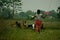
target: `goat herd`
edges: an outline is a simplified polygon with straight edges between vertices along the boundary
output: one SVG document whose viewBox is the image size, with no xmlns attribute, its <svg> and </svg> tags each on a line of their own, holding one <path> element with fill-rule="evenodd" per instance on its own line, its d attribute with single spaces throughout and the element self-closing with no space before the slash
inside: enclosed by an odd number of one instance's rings
<svg viewBox="0 0 60 40">
<path fill-rule="evenodd" d="M 22 24 L 24 28 L 28 28 L 35 29 L 36 27 L 36 25 L 34 24 L 27 24 L 27 22 L 25 20 Z M 17 21 L 15 22 L 16 26 L 17 27 L 21 28 L 21 23 L 20 23 Z M 43 28 L 43 23 L 41 28 L 42 30 Z"/>
</svg>

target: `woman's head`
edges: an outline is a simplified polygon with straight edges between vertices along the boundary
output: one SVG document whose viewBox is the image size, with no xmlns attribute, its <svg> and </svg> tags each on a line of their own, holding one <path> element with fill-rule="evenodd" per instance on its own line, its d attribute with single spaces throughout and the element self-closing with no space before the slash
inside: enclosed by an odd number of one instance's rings
<svg viewBox="0 0 60 40">
<path fill-rule="evenodd" d="M 38 8 L 37 13 L 38 14 L 40 14 L 40 10 Z"/>
</svg>

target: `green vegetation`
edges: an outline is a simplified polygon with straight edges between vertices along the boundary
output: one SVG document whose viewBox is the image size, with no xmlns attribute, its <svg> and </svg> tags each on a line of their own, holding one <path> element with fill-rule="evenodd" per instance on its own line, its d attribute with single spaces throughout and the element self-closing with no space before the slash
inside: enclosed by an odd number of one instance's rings
<svg viewBox="0 0 60 40">
<path fill-rule="evenodd" d="M 44 16 L 47 15 L 47 17 L 43 19 L 43 25 L 45 29 L 43 29 L 40 33 L 36 33 L 35 30 L 29 29 L 31 28 L 25 29 L 24 29 L 23 25 L 21 26 L 22 28 L 17 27 L 15 23 L 17 21 L 19 21 L 22 25 L 23 21 L 27 20 L 25 21 L 27 21 L 27 26 L 29 24 L 33 24 L 35 21 L 35 19 L 32 20 L 31 16 L 33 16 L 37 13 L 30 10 L 26 11 L 27 12 L 22 12 L 23 11 L 21 9 L 18 11 L 21 11 L 21 12 L 18 13 L 17 10 L 20 8 L 23 8 L 21 7 L 19 7 L 19 8 L 17 7 L 15 6 L 21 6 L 22 5 L 21 0 L 0 0 L 0 40 L 60 40 L 60 7 L 57 8 L 57 12 L 54 10 L 48 11 L 48 16 L 46 12 L 45 14 L 45 11 L 41 10 L 41 12 Z M 17 9 L 15 8 L 18 8 L 18 9 Z M 15 10 L 16 10 L 16 11 L 15 11 Z"/>
<path fill-rule="evenodd" d="M 60 40 L 60 22 L 44 22 L 44 27 L 46 28 L 42 30 L 42 32 L 38 33 L 34 32 L 36 31 L 31 29 L 27 28 L 29 29 L 20 28 L 15 26 L 15 21 L 17 21 L 22 22 L 19 20 L 0 20 L 0 40 Z M 27 21 L 29 23 L 33 21 Z"/>
</svg>

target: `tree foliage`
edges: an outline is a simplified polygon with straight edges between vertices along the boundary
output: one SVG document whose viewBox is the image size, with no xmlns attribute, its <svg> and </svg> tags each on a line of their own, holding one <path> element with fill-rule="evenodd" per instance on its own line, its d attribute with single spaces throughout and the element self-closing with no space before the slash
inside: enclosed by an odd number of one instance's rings
<svg viewBox="0 0 60 40">
<path fill-rule="evenodd" d="M 13 18 L 14 17 L 14 2 L 20 2 L 23 0 L 0 0 L 0 18 Z M 13 4 L 13 6 L 10 7 L 10 4 Z M 13 8 L 11 11 L 11 7 Z M 21 3 L 19 4 L 22 5 Z"/>
<path fill-rule="evenodd" d="M 59 20 L 60 18 L 60 5 L 57 9 L 58 15 L 57 13 Z"/>
</svg>

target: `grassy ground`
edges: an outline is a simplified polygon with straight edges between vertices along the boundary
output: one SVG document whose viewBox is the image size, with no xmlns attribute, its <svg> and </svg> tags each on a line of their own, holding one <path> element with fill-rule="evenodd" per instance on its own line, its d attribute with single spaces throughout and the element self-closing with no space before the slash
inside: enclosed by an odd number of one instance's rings
<svg viewBox="0 0 60 40">
<path fill-rule="evenodd" d="M 60 23 L 59 25 L 60 22 L 51 22 L 53 23 L 49 22 L 45 22 L 44 25 L 44 27 L 47 29 L 43 29 L 42 32 L 38 33 L 37 33 L 33 30 L 28 28 L 28 29 L 19 28 L 14 25 L 16 24 L 14 24 L 16 20 L 0 20 L 0 40 L 60 40 Z"/>
</svg>

